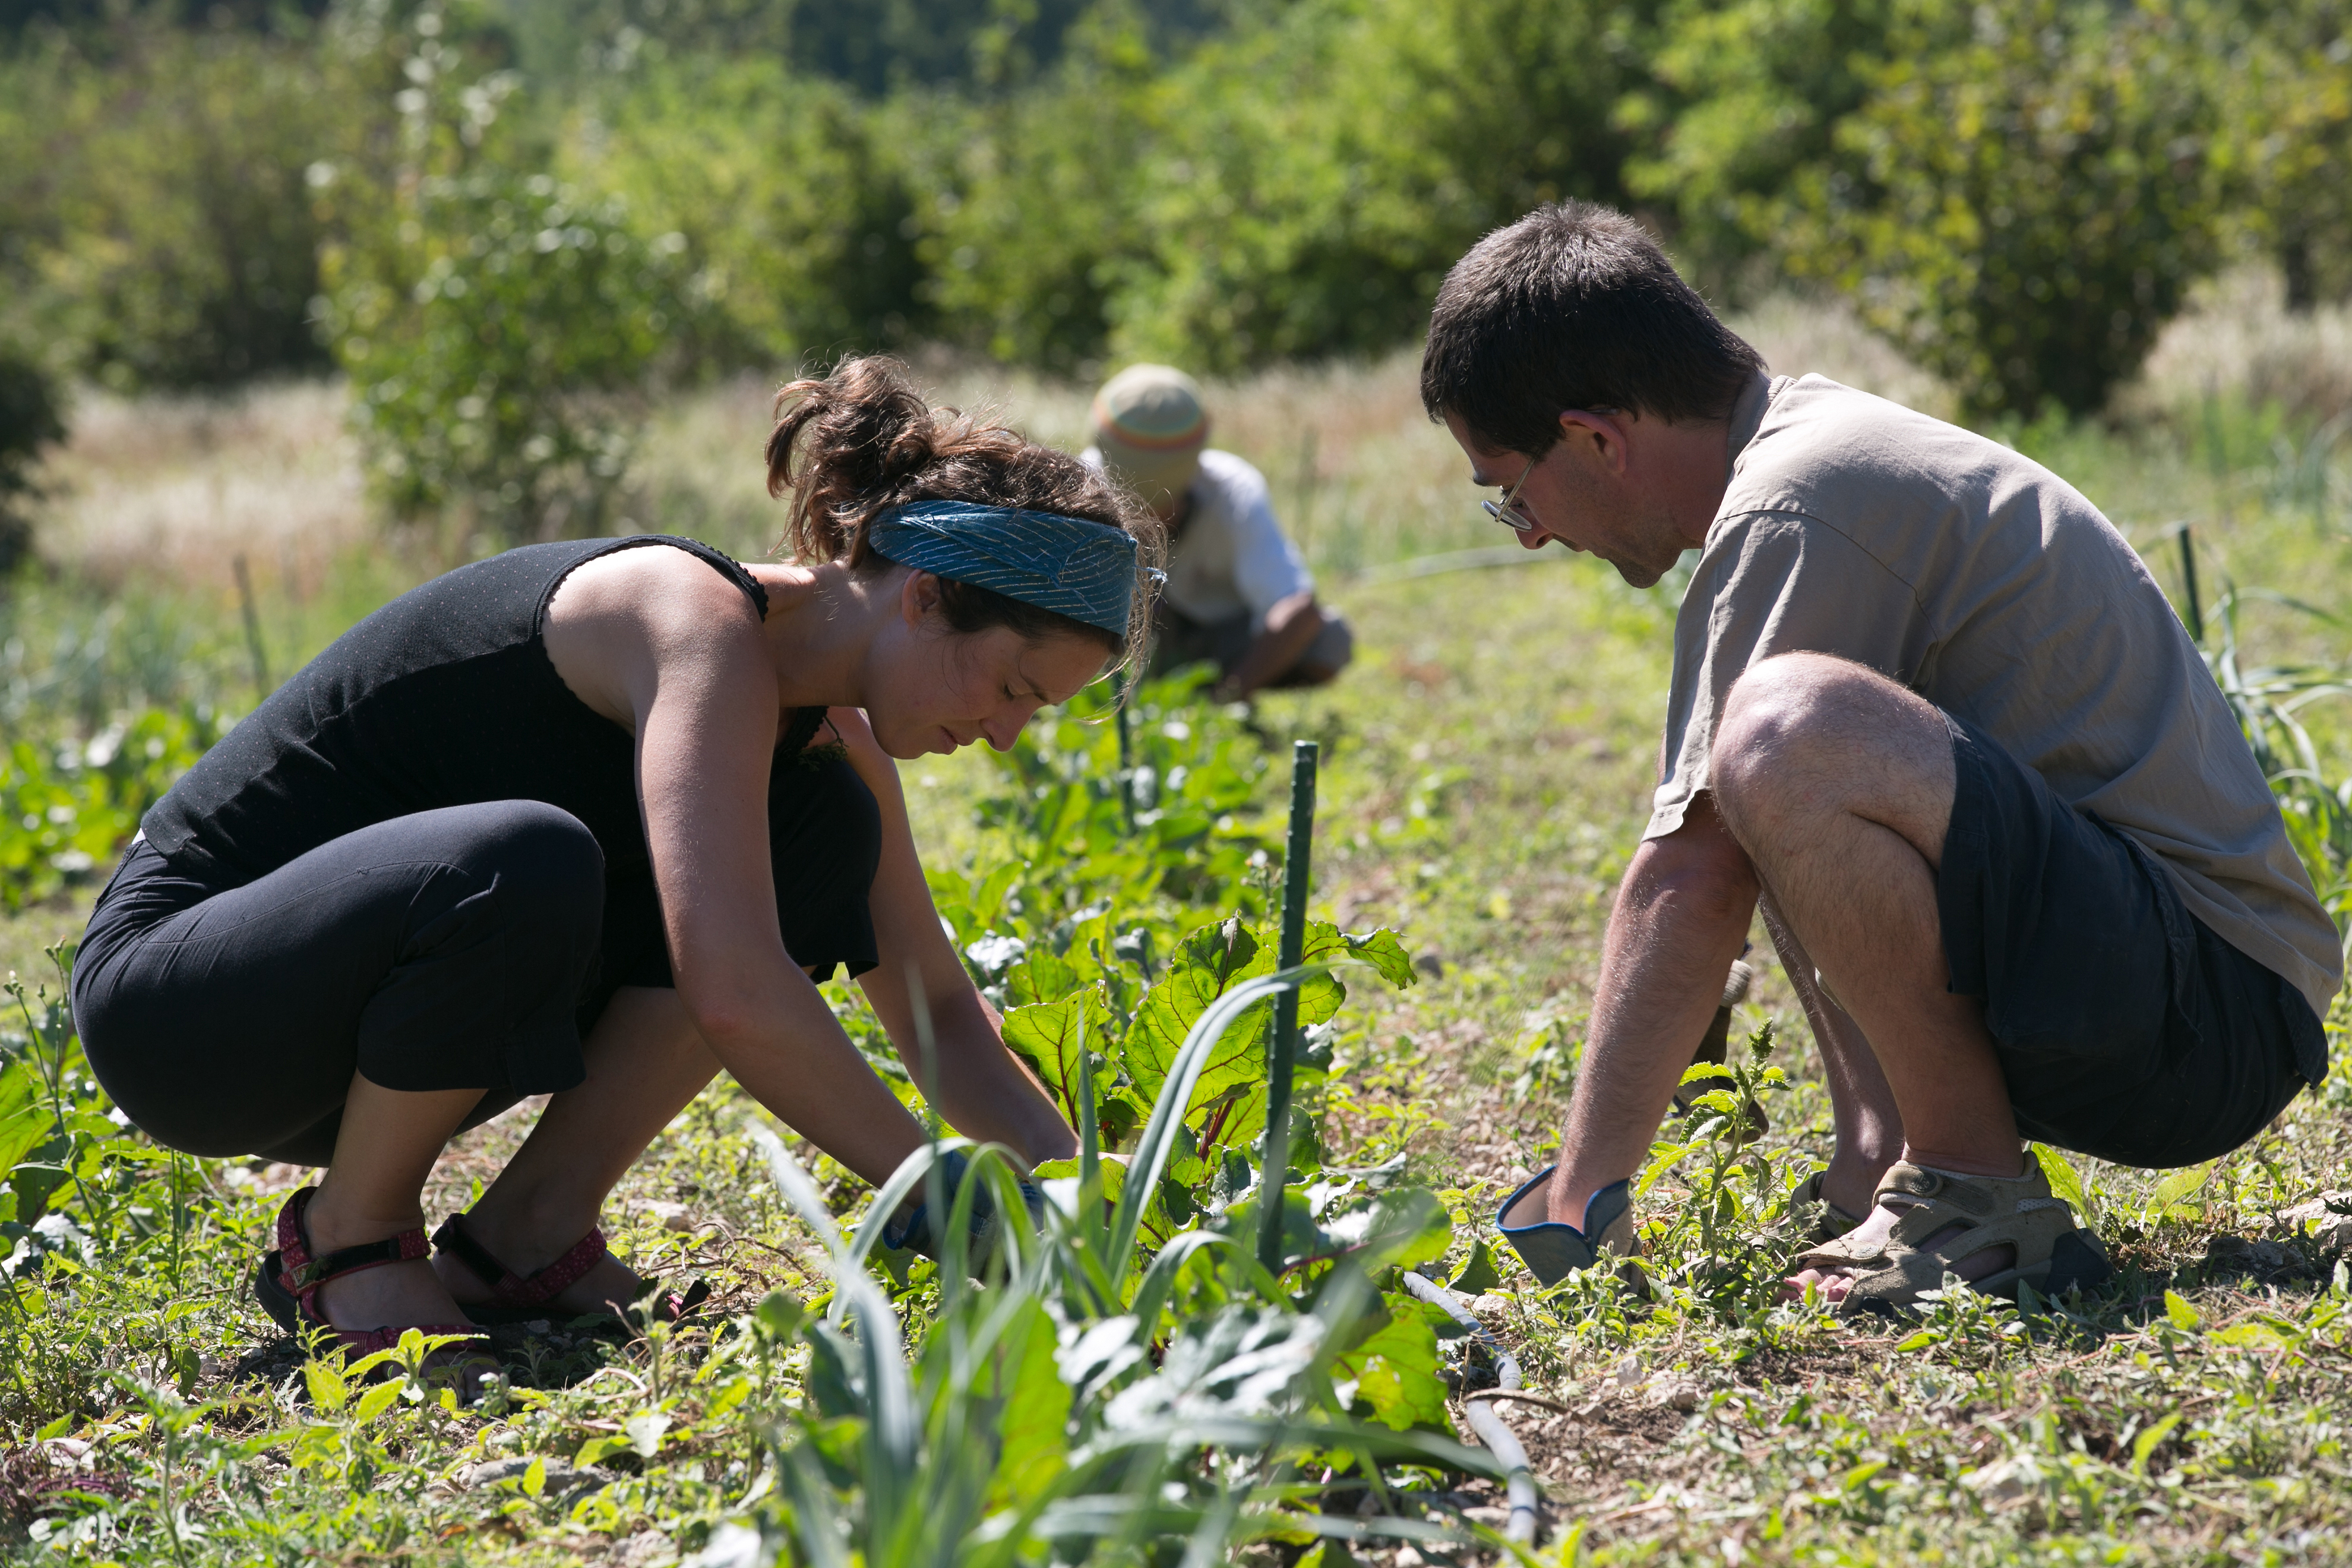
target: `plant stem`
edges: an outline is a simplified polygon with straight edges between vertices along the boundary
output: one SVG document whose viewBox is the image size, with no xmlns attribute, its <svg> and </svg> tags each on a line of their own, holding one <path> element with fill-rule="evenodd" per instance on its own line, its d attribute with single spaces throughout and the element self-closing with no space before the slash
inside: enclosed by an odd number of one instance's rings
<svg viewBox="0 0 2352 1568">
<path fill-rule="evenodd" d="M 2184 595 L 2184 620 L 2193 642 L 2201 647 L 2205 639 L 2191 528 L 2185 521 L 2178 526 L 2177 538 L 2180 560 Z"/>
<path fill-rule="evenodd" d="M 1129 706 L 1127 698 L 1127 684 L 1124 670 L 1112 675 L 1113 700 L 1118 755 L 1118 779 L 1124 826 L 1128 833 L 1132 836 L 1135 826 L 1134 779 Z"/>
<path fill-rule="evenodd" d="M 182 1568 L 186 1568 L 184 1547 L 173 1502 L 172 1481 L 175 1446 L 176 1429 L 165 1422 L 161 1497 L 163 1518 L 174 1561 Z"/>
<path fill-rule="evenodd" d="M 183 1194 L 183 1164 L 185 1157 L 181 1152 L 173 1150 L 171 1163 L 172 1234 L 172 1264 L 174 1296 L 183 1293 L 184 1234 L 185 1226 L 185 1214 Z"/>
<path fill-rule="evenodd" d="M 58 1137 L 66 1136 L 62 1087 L 63 1050 L 62 1041 L 53 1041 L 49 1030 L 34 1020 L 26 990 L 22 984 L 12 980 L 4 989 L 16 1003 L 26 1024 L 28 1044 L 40 1072 L 50 1092 L 54 1119 Z"/>
</svg>

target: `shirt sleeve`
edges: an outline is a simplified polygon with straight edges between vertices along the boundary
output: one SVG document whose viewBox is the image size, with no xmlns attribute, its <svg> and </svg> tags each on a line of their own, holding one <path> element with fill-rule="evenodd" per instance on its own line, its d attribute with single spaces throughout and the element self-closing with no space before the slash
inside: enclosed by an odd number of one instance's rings
<svg viewBox="0 0 2352 1568">
<path fill-rule="evenodd" d="M 1233 532 L 1234 589 L 1255 620 L 1261 620 L 1280 600 L 1313 588 L 1313 581 L 1291 542 L 1283 533 L 1273 511 L 1269 488 L 1262 473 L 1245 461 L 1229 457 L 1217 477 L 1223 488 Z"/>
<path fill-rule="evenodd" d="M 1802 513 L 1759 512 L 1721 520 L 1713 531 L 1677 616 L 1674 665 L 1662 753 L 1662 774 L 1643 838 L 1659 838 L 1678 830 L 1690 799 L 1708 787 L 1709 763 L 1719 715 L 1731 687 L 1754 665 L 1780 654 L 1802 651 L 1834 655 L 1860 663 L 1910 688 L 1934 651 L 1926 616 L 1911 587 L 1848 535 Z"/>
</svg>

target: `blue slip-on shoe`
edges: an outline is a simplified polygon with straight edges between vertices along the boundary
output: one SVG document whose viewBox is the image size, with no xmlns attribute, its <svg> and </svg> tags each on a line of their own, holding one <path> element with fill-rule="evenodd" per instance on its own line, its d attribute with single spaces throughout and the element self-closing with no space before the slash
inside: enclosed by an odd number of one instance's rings
<svg viewBox="0 0 2352 1568">
<path fill-rule="evenodd" d="M 1632 1215 L 1630 1180 L 1622 1180 L 1596 1192 L 1586 1205 L 1582 1230 L 1554 1220 L 1512 1227 L 1507 1221 L 1515 1205 L 1551 1177 L 1557 1167 L 1550 1165 L 1510 1194 L 1497 1211 L 1496 1223 L 1502 1237 L 1542 1285 L 1554 1285 L 1570 1273 L 1593 1267 L 1607 1258 L 1629 1258 L 1637 1250 Z"/>
</svg>

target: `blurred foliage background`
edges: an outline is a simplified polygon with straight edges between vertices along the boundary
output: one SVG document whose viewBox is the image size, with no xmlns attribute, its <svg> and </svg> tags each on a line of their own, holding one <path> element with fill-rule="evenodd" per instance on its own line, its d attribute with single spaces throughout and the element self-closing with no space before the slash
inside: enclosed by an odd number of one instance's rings
<svg viewBox="0 0 2352 1568">
<path fill-rule="evenodd" d="M 2105 410 L 2200 280 L 2252 258 L 2283 275 L 2290 310 L 2330 305 L 2352 289 L 2352 0 L 884 0 L 851 6 L 801 0 L 0 0 L 0 505 L 55 426 L 60 384 L 134 395 L 341 369 L 378 507 L 496 542 L 605 527 L 653 389 L 930 343 L 1079 381 L 1141 354 L 1231 376 L 1276 363 L 1376 355 L 1413 340 L 1443 270 L 1481 233 L 1547 198 L 1587 196 L 1634 209 L 1727 310 L 1796 285 L 1839 296 L 1979 424 L 2078 417 Z"/>
</svg>

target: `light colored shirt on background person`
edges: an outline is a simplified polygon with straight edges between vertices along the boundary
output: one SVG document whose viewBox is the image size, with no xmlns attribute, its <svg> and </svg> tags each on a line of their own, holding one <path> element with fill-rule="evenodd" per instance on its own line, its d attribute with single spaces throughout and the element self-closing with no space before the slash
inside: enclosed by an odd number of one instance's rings
<svg viewBox="0 0 2352 1568">
<path fill-rule="evenodd" d="M 1730 482 L 1679 611 L 1660 782 L 1645 838 L 1675 832 L 1692 795 L 1705 789 L 1715 724 L 1731 684 L 1757 660 L 1792 650 L 1839 655 L 1872 668 L 1990 734 L 2066 800 L 2132 837 L 2164 867 L 2189 910 L 2223 940 L 2294 984 L 2323 1018 L 2343 976 L 2339 941 L 2287 838 L 2271 791 L 2198 651 L 2136 552 L 2089 500 L 2053 473 L 2000 444 L 1818 376 L 1759 378 L 1734 409 Z"/>
<path fill-rule="evenodd" d="M 1276 520 L 1266 479 L 1251 463 L 1233 454 L 1213 448 L 1201 451 L 1199 473 L 1190 488 L 1190 510 L 1170 549 L 1163 595 L 1170 605 L 1195 622 L 1216 622 L 1245 611 L 1258 623 L 1281 600 L 1313 588 L 1313 579 Z M 1099 449 L 1089 446 L 1080 458 L 1099 470 L 1104 466 Z"/>
</svg>

